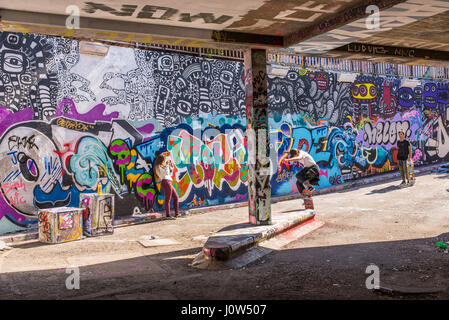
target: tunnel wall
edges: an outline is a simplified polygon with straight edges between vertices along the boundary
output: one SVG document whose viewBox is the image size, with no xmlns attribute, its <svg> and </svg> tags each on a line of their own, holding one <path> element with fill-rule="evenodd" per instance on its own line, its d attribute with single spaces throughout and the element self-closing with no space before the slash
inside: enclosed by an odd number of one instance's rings
<svg viewBox="0 0 449 320">
<path fill-rule="evenodd" d="M 412 147 L 414 166 L 449 160 L 448 126 L 449 112 L 449 82 L 424 80 L 410 81 L 395 77 L 356 75 L 352 82 L 339 82 L 339 73 L 298 69 L 291 70 L 282 78 L 276 77 L 269 80 L 270 130 L 270 140 L 275 148 L 278 163 L 277 170 L 272 179 L 272 186 L 275 195 L 288 194 L 297 191 L 293 176 L 301 168 L 297 165 L 289 165 L 280 161 L 285 156 L 283 152 L 295 148 L 306 150 L 311 154 L 320 167 L 320 187 L 327 187 L 397 169 L 397 142 L 399 129 L 403 129 Z"/>
<path fill-rule="evenodd" d="M 156 151 L 171 154 L 175 164 L 174 185 L 180 198 L 181 210 L 247 200 L 247 166 L 244 77 L 242 63 L 167 53 L 111 46 L 106 56 L 80 55 L 80 43 L 76 40 L 28 34 L 0 33 L 0 177 L 1 181 L 0 214 L 0 234 L 37 227 L 37 209 L 61 206 L 79 206 L 79 193 L 96 192 L 100 183 L 103 192 L 115 194 L 116 217 L 137 217 L 152 210 L 159 211 L 163 209 L 164 197 L 154 177 L 152 167 Z M 295 69 L 282 78 L 272 77 L 268 78 L 270 115 L 269 120 L 272 169 L 272 197 L 297 192 L 293 175 L 300 170 L 299 165 L 282 163 L 283 152 L 295 147 L 310 151 L 320 166 L 320 188 L 396 169 L 396 148 L 397 130 L 402 127 L 411 141 L 416 165 L 447 160 L 449 151 L 446 124 L 449 104 L 448 83 L 423 81 L 413 88 L 401 86 L 401 79 L 358 75 L 353 83 L 339 82 L 337 73 Z"/>
</svg>

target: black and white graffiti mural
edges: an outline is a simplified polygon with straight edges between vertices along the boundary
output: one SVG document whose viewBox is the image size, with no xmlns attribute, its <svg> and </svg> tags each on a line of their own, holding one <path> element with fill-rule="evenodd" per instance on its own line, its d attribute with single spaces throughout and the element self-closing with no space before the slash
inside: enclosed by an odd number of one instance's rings
<svg viewBox="0 0 449 320">
<path fill-rule="evenodd" d="M 115 73 L 109 72 L 104 75 L 104 80 L 100 87 L 113 91 L 116 95 L 103 98 L 101 101 L 109 105 L 126 104 L 130 105 L 129 119 L 135 121 L 156 118 L 163 127 L 176 124 L 188 117 L 196 117 L 202 114 L 208 114 L 214 111 L 220 114 L 239 116 L 244 116 L 245 112 L 243 81 L 243 64 L 233 62 L 217 60 L 208 60 L 190 56 L 169 54 L 158 52 L 135 50 L 134 55 L 138 68 L 125 73 Z M 118 78 L 122 81 L 123 85 L 119 87 L 108 84 Z"/>
<path fill-rule="evenodd" d="M 290 70 L 284 79 L 276 77 L 269 80 L 269 100 L 270 110 L 281 115 L 285 115 L 303 113 L 307 113 L 309 117 L 315 121 L 319 119 L 328 119 L 330 125 L 334 125 L 341 123 L 348 115 L 352 115 L 352 102 L 350 94 L 351 83 L 337 82 L 336 73 L 319 72 L 309 71 L 299 72 L 295 70 Z"/>
<path fill-rule="evenodd" d="M 57 77 L 56 73 L 51 71 L 48 66 L 53 56 L 53 46 L 47 37 L 35 35 L 26 35 L 10 33 L 0 33 L 0 105 L 2 105 L 12 112 L 16 112 L 28 107 L 32 107 L 36 118 L 41 119 L 48 119 L 52 117 L 56 110 L 57 84 Z"/>
<path fill-rule="evenodd" d="M 94 93 L 90 88 L 90 81 L 79 74 L 73 72 L 71 69 L 77 65 L 80 59 L 79 46 L 79 42 L 63 38 L 53 38 L 54 56 L 50 63 L 51 71 L 57 72 L 58 82 L 58 90 L 57 101 L 60 101 L 65 98 L 70 98 L 77 103 L 83 101 L 96 101 L 96 97 Z"/>
<path fill-rule="evenodd" d="M 28 107 L 34 107 L 35 119 L 46 120 L 51 119 L 59 102 L 66 98 L 71 98 L 75 103 L 84 102 L 88 103 L 100 100 L 108 106 L 122 106 L 130 111 L 126 115 L 130 121 L 144 121 L 156 118 L 162 127 L 171 126 L 181 122 L 188 117 L 194 117 L 212 112 L 239 117 L 245 116 L 245 93 L 243 87 L 243 64 L 229 61 L 215 60 L 189 56 L 142 50 L 133 50 L 134 60 L 130 62 L 131 67 L 117 71 L 107 71 L 109 68 L 101 68 L 102 82 L 95 85 L 78 72 L 74 72 L 80 61 L 79 42 L 75 40 L 45 36 L 2 33 L 0 52 L 1 65 L 0 76 L 0 105 L 7 106 L 13 113 Z M 100 95 L 98 89 L 103 89 Z"/>
</svg>

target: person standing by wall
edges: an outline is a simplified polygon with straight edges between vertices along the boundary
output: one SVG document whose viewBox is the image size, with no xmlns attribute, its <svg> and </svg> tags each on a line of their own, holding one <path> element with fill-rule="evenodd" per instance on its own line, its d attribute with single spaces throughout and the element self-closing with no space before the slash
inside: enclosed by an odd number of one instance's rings
<svg viewBox="0 0 449 320">
<path fill-rule="evenodd" d="M 291 149 L 290 152 L 290 158 L 287 158 L 283 161 L 299 161 L 303 165 L 303 169 L 296 175 L 297 180 L 296 183 L 299 193 L 302 193 L 305 189 L 306 185 L 309 191 L 313 191 L 314 187 L 310 184 L 318 185 L 319 181 L 319 168 L 311 155 L 303 150 Z"/>
<path fill-rule="evenodd" d="M 170 200 L 173 199 L 174 208 L 175 212 L 175 218 L 179 213 L 179 197 L 175 189 L 172 184 L 173 164 L 168 156 L 158 155 L 155 161 L 154 168 L 154 172 L 157 179 L 162 181 L 161 183 L 161 187 L 164 193 L 165 201 L 165 207 L 166 217 L 170 217 Z"/>
<path fill-rule="evenodd" d="M 403 186 L 410 183 L 409 177 L 409 173 L 407 169 L 407 161 L 411 161 L 412 153 L 411 145 L 410 145 L 409 141 L 405 139 L 405 134 L 404 130 L 400 129 L 398 132 L 399 137 L 399 141 L 397 142 L 398 152 L 397 158 L 398 160 L 399 170 L 401 175 L 402 181 L 399 186 Z"/>
</svg>

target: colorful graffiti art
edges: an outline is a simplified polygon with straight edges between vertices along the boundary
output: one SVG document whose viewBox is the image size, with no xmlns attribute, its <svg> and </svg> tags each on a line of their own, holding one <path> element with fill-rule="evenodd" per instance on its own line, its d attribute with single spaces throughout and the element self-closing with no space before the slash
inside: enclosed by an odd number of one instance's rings
<svg viewBox="0 0 449 320">
<path fill-rule="evenodd" d="M 54 208 L 42 210 L 39 210 L 38 214 L 39 232 L 39 241 L 49 243 L 60 243 L 77 240 L 81 239 L 82 233 L 82 223 L 83 219 L 82 215 L 83 209 L 77 208 L 64 207 L 62 208 Z"/>
<path fill-rule="evenodd" d="M 423 81 L 416 87 L 400 87 L 401 79 L 358 75 L 353 83 L 338 83 L 336 74 L 330 72 L 326 78 L 323 73 L 292 69 L 284 78 L 273 78 L 270 82 L 270 112 L 270 145 L 275 147 L 277 168 L 272 180 L 273 194 L 281 195 L 297 192 L 293 181 L 295 174 L 301 169 L 297 164 L 289 165 L 282 161 L 286 156 L 284 152 L 294 148 L 303 149 L 312 155 L 320 167 L 320 187 L 344 183 L 345 181 L 397 169 L 397 150 L 398 130 L 403 129 L 412 146 L 414 164 L 416 165 L 449 159 L 449 148 L 447 142 L 449 138 L 447 121 L 449 118 L 448 81 L 435 83 Z M 327 112 L 319 113 L 320 107 L 327 106 L 325 97 L 330 97 L 335 101 L 341 101 L 335 114 L 340 115 L 333 118 L 321 117 Z M 279 106 L 287 108 L 288 112 L 281 112 Z M 295 94 L 300 96 L 302 100 L 295 100 Z M 343 93 L 337 88 L 344 88 Z M 351 98 L 348 103 L 348 92 Z"/>
<path fill-rule="evenodd" d="M 87 236 L 96 236 L 104 234 L 113 234 L 114 205 L 114 195 L 108 194 L 86 193 L 88 194 L 80 194 L 80 207 L 84 208 L 83 225 L 83 233 Z"/>
<path fill-rule="evenodd" d="M 6 129 L 0 140 L 0 167 L 5 170 L 0 174 L 4 215 L 16 216 L 24 221 L 36 219 L 37 210 L 55 207 L 80 205 L 80 193 L 95 193 L 101 184 L 103 192 L 113 192 L 116 196 L 114 205 L 118 216 L 132 215 L 129 208 L 137 207 L 141 213 L 161 209 L 164 197 L 154 177 L 152 167 L 156 151 L 170 154 L 175 162 L 174 186 L 180 196 L 181 206 L 188 208 L 199 197 L 210 205 L 233 201 L 236 194 L 244 194 L 248 177 L 246 163 L 245 127 L 242 120 L 213 115 L 201 119 L 207 126 L 195 133 L 193 120 L 189 117 L 184 124 L 164 129 L 150 138 L 145 138 L 148 132 L 149 124 L 134 126 L 126 120 L 115 119 L 109 114 L 99 114 L 105 110 L 101 105 L 92 108 L 90 118 L 99 120 L 88 122 L 89 114 L 80 114 L 72 100 L 64 99 L 56 111 L 57 117 L 48 122 L 33 120 L 13 124 Z M 32 115 L 31 109 L 27 116 Z"/>
<path fill-rule="evenodd" d="M 285 152 L 295 148 L 307 150 L 320 166 L 320 188 L 344 183 L 351 180 L 397 169 L 397 131 L 402 128 L 412 144 L 414 166 L 449 160 L 449 80 L 432 81 L 417 79 L 411 85 L 399 78 L 357 74 L 353 82 L 339 81 L 339 73 L 291 68 L 285 77 L 273 77 L 263 72 L 254 78 L 256 87 L 267 81 L 267 94 L 257 94 L 256 101 L 268 103 L 268 110 L 259 104 L 249 110 L 252 114 L 247 123 L 246 102 L 246 92 L 251 84 L 246 76 L 243 63 L 112 46 L 105 57 L 90 57 L 79 52 L 79 41 L 65 38 L 3 32 L 0 36 L 0 186 L 0 234 L 34 228 L 40 223 L 50 236 L 53 226 L 45 216 L 38 217 L 38 211 L 58 207 L 79 207 L 81 194 L 95 194 L 101 184 L 102 192 L 114 195 L 114 217 L 122 217 L 142 214 L 163 209 L 164 195 L 152 171 L 156 152 L 171 155 L 175 165 L 173 184 L 180 197 L 180 208 L 187 209 L 255 199 L 255 185 L 264 186 L 264 194 L 256 195 L 268 213 L 269 198 L 296 193 L 295 175 L 301 168 L 299 164 L 283 162 Z M 248 140 L 253 144 L 254 135 L 246 130 L 247 124 L 268 132 L 271 170 L 260 182 L 248 173 L 262 168 L 249 167 Z M 71 220 L 63 219 L 60 226 L 68 228 Z"/>
</svg>

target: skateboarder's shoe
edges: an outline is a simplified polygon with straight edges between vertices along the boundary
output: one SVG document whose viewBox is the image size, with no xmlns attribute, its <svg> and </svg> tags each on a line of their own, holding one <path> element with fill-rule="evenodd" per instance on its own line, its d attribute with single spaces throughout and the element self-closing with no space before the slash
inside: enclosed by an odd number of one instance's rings
<svg viewBox="0 0 449 320">
<path fill-rule="evenodd" d="M 405 186 L 407 183 L 404 181 L 402 181 L 399 186 Z"/>
<path fill-rule="evenodd" d="M 316 189 L 312 186 L 311 186 L 307 189 L 311 192 L 315 190 Z"/>
</svg>

